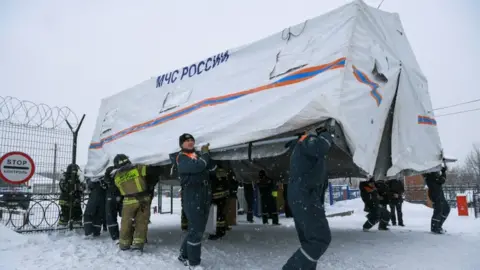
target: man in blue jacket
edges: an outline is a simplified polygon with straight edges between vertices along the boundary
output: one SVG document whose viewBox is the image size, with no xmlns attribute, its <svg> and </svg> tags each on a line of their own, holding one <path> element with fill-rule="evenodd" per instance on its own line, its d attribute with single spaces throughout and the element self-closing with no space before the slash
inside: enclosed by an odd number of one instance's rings
<svg viewBox="0 0 480 270">
<path fill-rule="evenodd" d="M 311 269 L 316 269 L 317 262 L 327 249 L 331 241 L 331 234 L 328 222 L 325 213 L 322 192 L 324 192 L 324 186 L 328 184 L 327 167 L 327 155 L 332 143 L 332 134 L 322 127 L 318 129 L 309 131 L 305 134 L 295 143 L 293 151 L 290 158 L 290 166 L 288 192 L 288 202 L 291 208 L 297 232 L 301 246 L 290 258 L 283 267 L 282 270 Z"/>
<path fill-rule="evenodd" d="M 442 227 L 450 212 L 450 207 L 445 197 L 442 185 L 446 182 L 446 173 L 447 169 L 446 166 L 443 166 L 441 172 L 434 172 L 426 173 L 423 175 L 426 183 L 428 187 L 428 195 L 433 204 L 434 212 L 431 221 L 431 232 L 435 234 L 443 234 L 446 232 Z"/>
<path fill-rule="evenodd" d="M 179 143 L 181 150 L 176 157 L 176 164 L 181 185 L 182 191 L 182 204 L 188 223 L 188 233 L 181 246 L 179 260 L 185 264 L 190 266 L 194 269 L 199 268 L 201 260 L 201 242 L 208 218 L 212 198 L 209 174 L 209 170 L 213 170 L 216 168 L 211 168 L 211 163 L 208 144 L 203 146 L 200 153 L 195 151 L 195 140 L 193 136 L 189 134 L 182 134 L 179 139 Z"/>
</svg>

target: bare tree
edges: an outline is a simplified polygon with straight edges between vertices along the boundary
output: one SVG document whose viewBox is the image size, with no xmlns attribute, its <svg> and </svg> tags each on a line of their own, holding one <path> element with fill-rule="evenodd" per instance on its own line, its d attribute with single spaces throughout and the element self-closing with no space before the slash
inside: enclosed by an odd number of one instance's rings
<svg viewBox="0 0 480 270">
<path fill-rule="evenodd" d="M 480 184 L 480 147 L 476 144 L 474 144 L 472 149 L 468 155 L 466 159 L 464 170 L 465 170 L 465 177 L 471 179 L 469 179 L 471 183 L 475 183 Z"/>
</svg>

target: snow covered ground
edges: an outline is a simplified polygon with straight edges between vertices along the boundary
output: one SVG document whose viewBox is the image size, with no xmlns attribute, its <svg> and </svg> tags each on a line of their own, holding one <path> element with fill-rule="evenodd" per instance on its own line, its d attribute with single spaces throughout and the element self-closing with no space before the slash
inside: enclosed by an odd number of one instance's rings
<svg viewBox="0 0 480 270">
<path fill-rule="evenodd" d="M 319 262 L 318 269 L 480 269 L 480 260 L 477 256 L 480 249 L 480 220 L 476 220 L 472 217 L 457 217 L 456 209 L 452 209 L 451 215 L 444 226 L 448 231 L 447 235 L 438 236 L 429 233 L 429 222 L 432 210 L 421 205 L 404 203 L 404 211 L 406 228 L 392 227 L 388 233 L 375 229 L 370 232 L 362 232 L 361 227 L 365 220 L 362 201 L 357 199 L 337 203 L 326 211 L 330 213 L 346 210 L 355 210 L 352 216 L 329 218 L 333 239 L 329 249 Z M 174 214 L 153 215 L 149 233 L 149 243 L 144 254 L 140 256 L 129 252 L 120 252 L 110 239 L 107 233 L 94 240 L 83 239 L 82 232 L 58 232 L 50 234 L 41 234 L 19 235 L 0 225 L 0 269 L 8 270 L 19 269 L 110 269 L 114 270 L 119 269 L 186 269 L 176 260 L 182 235 L 180 230 L 179 201 L 174 199 Z M 292 219 L 281 219 L 282 226 L 274 227 L 257 224 L 239 223 L 222 241 L 205 241 L 202 250 L 203 264 L 209 269 L 249 269 L 280 269 L 283 264 L 299 246 Z M 163 203 L 164 211 L 169 210 L 169 199 L 165 199 Z M 239 216 L 239 221 L 243 221 L 246 216 Z"/>
</svg>

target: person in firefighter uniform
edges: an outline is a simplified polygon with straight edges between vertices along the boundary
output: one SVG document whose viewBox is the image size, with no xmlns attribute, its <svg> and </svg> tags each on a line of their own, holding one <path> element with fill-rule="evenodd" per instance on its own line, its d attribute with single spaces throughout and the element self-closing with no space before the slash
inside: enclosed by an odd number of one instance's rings
<svg viewBox="0 0 480 270">
<path fill-rule="evenodd" d="M 86 180 L 88 188 L 90 191 L 89 197 L 84 214 L 84 228 L 85 236 L 92 236 L 96 237 L 99 236 L 105 219 L 105 202 L 106 192 L 107 186 L 104 180 L 104 177 L 96 178 L 95 179 L 89 178 Z"/>
<path fill-rule="evenodd" d="M 231 225 L 235 225 L 236 223 L 237 210 L 238 204 L 238 200 L 237 196 L 239 184 L 237 180 L 236 181 L 236 176 L 233 170 L 230 168 L 227 173 L 228 185 L 229 189 L 229 193 L 227 201 L 227 209 L 226 213 L 227 217 L 226 216 L 227 224 L 227 230 L 231 230 Z"/>
<path fill-rule="evenodd" d="M 428 195 L 433 204 L 434 211 L 431 220 L 431 232 L 435 234 L 444 234 L 446 231 L 442 227 L 450 212 L 450 207 L 445 197 L 442 186 L 446 181 L 446 171 L 447 169 L 445 165 L 440 172 L 432 172 L 424 174 L 424 178 L 428 188 Z"/>
<path fill-rule="evenodd" d="M 123 202 L 119 246 L 121 250 L 126 250 L 130 249 L 135 250 L 142 251 L 145 243 L 148 229 L 148 224 L 150 215 L 151 191 L 151 187 L 152 183 L 147 182 L 147 178 L 151 180 L 153 175 L 157 176 L 161 175 L 163 171 L 161 167 L 141 165 L 133 165 L 125 154 L 117 154 L 114 159 L 114 166 L 117 170 L 114 176 L 114 182 L 120 193 L 124 197 Z M 132 225 L 135 221 L 135 226 Z"/>
<path fill-rule="evenodd" d="M 201 147 L 201 153 L 195 151 L 195 140 L 193 135 L 184 133 L 179 138 L 179 143 L 181 150 L 176 156 L 176 163 L 182 190 L 183 206 L 188 223 L 188 233 L 181 245 L 178 260 L 194 269 L 202 269 L 200 265 L 201 261 L 201 242 L 203 234 L 205 231 L 211 204 L 211 188 L 209 170 L 212 170 L 212 163 L 210 159 L 209 148 L 208 144 Z"/>
<path fill-rule="evenodd" d="M 86 183 L 85 185 L 83 174 L 81 174 L 79 166 L 75 164 L 69 164 L 67 168 L 59 182 L 60 192 L 59 202 L 60 206 L 60 216 L 59 220 L 58 225 L 62 226 L 66 226 L 70 221 L 77 225 L 82 225 L 82 215 L 81 202 L 83 193 L 86 188 Z"/>
<path fill-rule="evenodd" d="M 111 166 L 106 169 L 104 179 L 107 186 L 106 195 L 105 212 L 107 228 L 112 239 L 115 241 L 119 239 L 119 227 L 117 219 L 117 216 L 121 215 L 123 198 L 120 193 L 120 192 L 115 184 L 112 172 L 114 170 L 114 166 Z"/>
<path fill-rule="evenodd" d="M 366 231 L 370 230 L 375 224 L 379 223 L 378 230 L 388 230 L 387 226 L 390 217 L 387 209 L 380 206 L 379 194 L 375 184 L 374 178 L 373 177 L 366 181 L 361 182 L 359 186 L 362 199 L 365 204 L 365 209 L 368 213 L 367 216 L 367 220 L 363 226 L 363 230 Z"/>
<path fill-rule="evenodd" d="M 286 270 L 309 269 L 316 269 L 317 262 L 327 249 L 331 241 L 331 234 L 322 199 L 322 193 L 328 181 L 327 174 L 327 161 L 328 153 L 332 143 L 332 134 L 322 127 L 318 129 L 310 130 L 298 139 L 298 141 L 290 145 L 294 147 L 290 159 L 290 170 L 288 190 L 288 202 L 291 208 L 298 236 L 301 246 L 288 260 L 282 269 Z"/>
<path fill-rule="evenodd" d="M 227 200 L 229 195 L 228 176 L 227 171 L 219 166 L 211 173 L 212 187 L 212 203 L 216 205 L 217 209 L 216 214 L 217 214 L 216 221 L 216 234 L 208 236 L 210 240 L 216 240 L 224 236 L 226 232 L 227 228 L 226 217 L 226 212 Z"/>
<path fill-rule="evenodd" d="M 279 221 L 277 209 L 276 198 L 277 190 L 275 181 L 267 176 L 265 170 L 259 170 L 259 180 L 257 184 L 260 194 L 262 206 L 262 218 L 263 224 L 268 224 L 268 219 L 271 218 L 273 225 L 279 225 Z"/>
</svg>

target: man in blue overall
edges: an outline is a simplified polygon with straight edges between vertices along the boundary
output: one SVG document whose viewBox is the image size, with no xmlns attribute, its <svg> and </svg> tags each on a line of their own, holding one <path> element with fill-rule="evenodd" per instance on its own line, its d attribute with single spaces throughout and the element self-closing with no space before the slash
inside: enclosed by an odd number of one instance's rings
<svg viewBox="0 0 480 270">
<path fill-rule="evenodd" d="M 282 270 L 295 270 L 299 269 L 306 270 L 316 269 L 317 262 L 327 249 L 331 241 L 331 234 L 328 222 L 325 213 L 323 197 L 324 186 L 328 184 L 327 167 L 327 155 L 332 143 L 332 134 L 323 127 L 318 129 L 309 131 L 305 134 L 294 144 L 294 148 L 290 158 L 290 173 L 288 189 L 288 202 L 291 208 L 297 232 L 301 246 L 289 259 L 283 267 Z"/>
<path fill-rule="evenodd" d="M 201 243 L 202 237 L 205 231 L 212 199 L 211 186 L 209 176 L 209 172 L 214 170 L 211 165 L 209 150 L 209 144 L 202 146 L 200 153 L 195 151 L 195 140 L 193 136 L 189 134 L 182 134 L 179 139 L 179 143 L 181 150 L 176 157 L 176 163 L 182 190 L 182 207 L 188 221 L 188 233 L 181 246 L 179 260 L 193 269 L 202 269 L 200 265 L 201 259 Z"/>
</svg>

